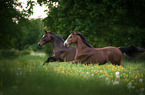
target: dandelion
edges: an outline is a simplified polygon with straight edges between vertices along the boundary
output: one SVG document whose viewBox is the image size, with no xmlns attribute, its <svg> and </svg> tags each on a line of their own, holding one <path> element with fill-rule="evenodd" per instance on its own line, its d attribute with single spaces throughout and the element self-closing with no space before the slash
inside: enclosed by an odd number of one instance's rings
<svg viewBox="0 0 145 95">
<path fill-rule="evenodd" d="M 88 71 L 86 74 L 90 74 Z"/>
<path fill-rule="evenodd" d="M 99 76 L 99 78 L 103 77 L 105 76 Z"/>
<path fill-rule="evenodd" d="M 61 72 L 64 73 L 64 71 Z"/>
<path fill-rule="evenodd" d="M 132 89 L 135 89 L 135 86 L 132 86 Z"/>
<path fill-rule="evenodd" d="M 134 77 L 137 78 L 137 75 Z"/>
<path fill-rule="evenodd" d="M 128 84 L 128 89 L 132 88 L 132 83 L 130 81 Z"/>
<path fill-rule="evenodd" d="M 129 89 L 133 86 L 128 86 L 128 90 Z"/>
<path fill-rule="evenodd" d="M 22 72 L 20 72 L 20 76 L 22 76 Z"/>
<path fill-rule="evenodd" d="M 116 76 L 116 78 L 120 78 L 120 76 Z"/>
<path fill-rule="evenodd" d="M 115 81 L 114 80 L 113 85 L 115 85 L 119 84 L 119 81 Z"/>
<path fill-rule="evenodd" d="M 143 80 L 144 79 L 139 79 L 139 83 L 140 81 L 142 84 Z"/>
<path fill-rule="evenodd" d="M 128 79 L 123 79 L 127 82 L 130 80 Z"/>
<path fill-rule="evenodd" d="M 118 70 L 115 74 L 116 76 L 116 78 L 120 78 Z"/>
<path fill-rule="evenodd" d="M 132 85 L 131 81 L 130 83 L 129 81 L 128 85 Z"/>
<path fill-rule="evenodd" d="M 119 74 L 118 70 L 115 74 L 116 76 L 119 75 Z"/>
<path fill-rule="evenodd" d="M 107 81 L 109 78 L 106 78 Z"/>
<path fill-rule="evenodd" d="M 94 74 L 91 75 L 94 76 Z"/>
</svg>

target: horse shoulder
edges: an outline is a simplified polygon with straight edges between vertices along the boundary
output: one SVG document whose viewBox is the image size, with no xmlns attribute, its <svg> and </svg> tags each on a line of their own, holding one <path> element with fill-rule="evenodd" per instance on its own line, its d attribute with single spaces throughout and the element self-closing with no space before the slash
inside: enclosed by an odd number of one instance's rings
<svg viewBox="0 0 145 95">
<path fill-rule="evenodd" d="M 64 49 L 60 48 L 62 49 L 55 50 L 55 57 L 59 57 L 65 53 Z"/>
<path fill-rule="evenodd" d="M 73 60 L 75 56 L 76 51 L 74 50 L 76 50 L 75 47 L 71 46 L 67 47 L 62 47 L 60 51 L 61 53 L 60 57 L 65 60 Z"/>
</svg>

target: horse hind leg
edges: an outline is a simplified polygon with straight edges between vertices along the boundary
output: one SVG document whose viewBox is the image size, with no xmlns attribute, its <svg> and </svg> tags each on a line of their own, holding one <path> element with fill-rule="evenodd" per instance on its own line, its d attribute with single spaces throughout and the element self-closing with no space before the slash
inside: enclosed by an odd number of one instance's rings
<svg viewBox="0 0 145 95">
<path fill-rule="evenodd" d="M 111 64 L 118 65 L 119 65 L 120 67 L 121 63 L 122 62 L 115 62 Z"/>
<path fill-rule="evenodd" d="M 100 64 L 98 65 L 103 65 L 107 63 L 109 61 L 105 60 L 101 60 L 96 62 Z"/>
<path fill-rule="evenodd" d="M 121 65 L 121 63 L 122 57 L 118 56 L 118 57 L 111 58 L 110 61 L 113 65 Z"/>
</svg>

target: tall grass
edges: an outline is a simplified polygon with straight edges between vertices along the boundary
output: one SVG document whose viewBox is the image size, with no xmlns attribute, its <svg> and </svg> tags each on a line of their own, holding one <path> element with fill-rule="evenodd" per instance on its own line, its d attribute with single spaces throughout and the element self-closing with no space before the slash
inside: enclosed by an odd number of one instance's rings
<svg viewBox="0 0 145 95">
<path fill-rule="evenodd" d="M 141 95 L 145 94 L 144 92 L 145 84 L 144 80 L 145 78 L 145 62 L 143 61 L 137 61 L 123 60 L 123 62 L 122 62 L 124 66 L 115 66 L 109 63 L 102 65 L 94 64 L 96 65 L 73 64 L 70 62 L 52 62 L 43 66 L 42 65 L 44 61 L 44 60 L 48 57 L 44 56 L 25 55 L 14 59 L 4 59 L 0 60 L 0 95 L 33 95 L 31 94 L 40 95 L 44 94 L 49 95 L 98 95 L 96 94 L 103 95 L 116 95 L 114 94 L 123 95 L 121 94 L 128 95 Z"/>
</svg>

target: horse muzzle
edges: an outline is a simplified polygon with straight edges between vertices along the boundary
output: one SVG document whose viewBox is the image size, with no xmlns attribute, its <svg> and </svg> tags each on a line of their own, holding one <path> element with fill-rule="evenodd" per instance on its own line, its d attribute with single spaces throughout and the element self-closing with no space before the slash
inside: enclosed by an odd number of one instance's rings
<svg viewBox="0 0 145 95">
<path fill-rule="evenodd" d="M 42 47 L 43 44 L 38 43 L 38 46 L 41 47 Z"/>
</svg>

